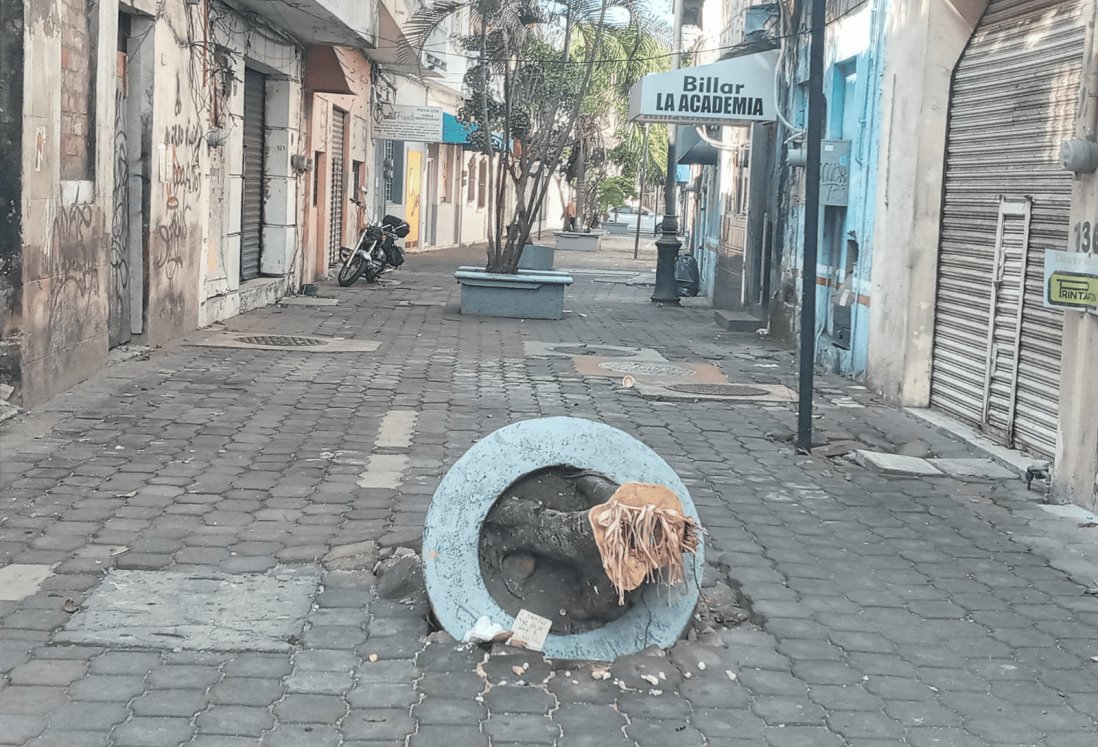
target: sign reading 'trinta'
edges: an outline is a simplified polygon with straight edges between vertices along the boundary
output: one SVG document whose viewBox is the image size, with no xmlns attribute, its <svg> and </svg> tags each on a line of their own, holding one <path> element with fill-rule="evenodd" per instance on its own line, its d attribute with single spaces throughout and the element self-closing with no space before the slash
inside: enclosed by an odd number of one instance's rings
<svg viewBox="0 0 1098 747">
<path fill-rule="evenodd" d="M 630 90 L 630 121 L 691 125 L 744 123 L 775 121 L 774 75 L 778 57 L 777 50 L 723 60 L 712 64 L 645 76 Z"/>
</svg>

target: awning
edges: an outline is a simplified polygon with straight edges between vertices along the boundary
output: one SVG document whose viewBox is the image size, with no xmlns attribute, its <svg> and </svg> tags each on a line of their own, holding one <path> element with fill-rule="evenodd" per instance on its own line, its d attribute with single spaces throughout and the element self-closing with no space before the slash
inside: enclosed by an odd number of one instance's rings
<svg viewBox="0 0 1098 747">
<path fill-rule="evenodd" d="M 307 48 L 305 64 L 303 85 L 306 90 L 314 92 L 345 95 L 355 95 L 347 78 L 347 74 L 336 49 L 330 46 L 312 45 Z"/>
<path fill-rule="evenodd" d="M 716 166 L 719 162 L 719 153 L 716 148 L 701 138 L 695 127 L 679 127 L 677 141 L 677 163 L 681 165 L 701 165 Z"/>
<path fill-rule="evenodd" d="M 470 141 L 470 136 L 480 128 L 478 124 L 461 122 L 455 115 L 443 112 L 443 127 L 442 142 L 462 145 L 469 150 L 479 150 L 479 146 L 474 146 Z M 501 133 L 493 133 L 492 138 L 493 149 L 497 151 L 503 151 L 503 137 Z"/>
<path fill-rule="evenodd" d="M 630 89 L 629 120 L 641 123 L 662 123 L 692 125 L 719 125 L 776 120 L 776 111 L 774 78 L 779 52 L 772 50 L 723 60 L 707 65 L 646 75 Z"/>
<path fill-rule="evenodd" d="M 442 142 L 456 144 L 468 144 L 470 135 L 477 130 L 477 125 L 460 122 L 454 114 L 443 112 L 443 127 Z"/>
</svg>

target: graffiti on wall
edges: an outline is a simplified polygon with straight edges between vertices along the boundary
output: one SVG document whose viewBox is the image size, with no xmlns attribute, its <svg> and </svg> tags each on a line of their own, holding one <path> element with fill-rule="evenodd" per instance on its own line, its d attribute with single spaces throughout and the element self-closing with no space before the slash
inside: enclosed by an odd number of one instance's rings
<svg viewBox="0 0 1098 747">
<path fill-rule="evenodd" d="M 183 115 L 182 83 L 177 75 L 177 90 L 174 113 L 176 119 L 165 127 L 160 145 L 161 155 L 161 182 L 164 188 L 164 200 L 159 222 L 151 228 L 157 247 L 151 259 L 152 268 L 167 282 L 171 298 L 165 299 L 174 311 L 184 302 L 179 294 L 183 292 L 181 272 L 186 263 L 187 245 L 192 217 L 192 199 L 201 192 L 203 182 L 200 146 L 203 132 L 201 124 L 190 121 Z"/>
<path fill-rule="evenodd" d="M 112 196 L 112 227 L 109 260 L 111 271 L 109 318 L 111 343 L 116 344 L 129 339 L 130 317 L 129 219 L 128 156 L 125 122 L 125 102 L 123 86 L 119 85 L 116 95 L 114 146 L 114 186 Z"/>
<path fill-rule="evenodd" d="M 51 242 L 47 272 L 51 280 L 48 324 L 50 343 L 53 347 L 69 346 L 87 337 L 84 328 L 99 317 L 94 308 L 100 295 L 99 272 L 93 255 L 100 238 L 101 217 L 95 205 L 86 201 L 57 208 L 51 223 Z"/>
</svg>

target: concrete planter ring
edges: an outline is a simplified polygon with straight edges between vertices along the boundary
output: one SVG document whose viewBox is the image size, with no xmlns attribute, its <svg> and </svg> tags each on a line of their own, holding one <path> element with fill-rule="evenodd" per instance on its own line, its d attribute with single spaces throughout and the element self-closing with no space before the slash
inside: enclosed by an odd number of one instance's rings
<svg viewBox="0 0 1098 747">
<path fill-rule="evenodd" d="M 432 498 L 424 529 L 423 554 L 427 590 L 439 622 L 449 634 L 460 641 L 482 615 L 509 630 L 515 621 L 490 594 L 482 575 L 477 551 L 483 523 L 499 497 L 517 480 L 543 469 L 564 465 L 604 475 L 618 483 L 645 482 L 665 485 L 677 495 L 686 514 L 700 524 L 696 509 L 684 484 L 671 467 L 650 448 L 624 432 L 602 423 L 572 417 L 553 417 L 522 421 L 503 427 L 475 444 L 449 470 Z M 686 557 L 686 582 L 670 589 L 661 584 L 646 584 L 638 602 L 617 618 L 597 628 L 569 635 L 549 633 L 543 653 L 550 658 L 609 661 L 654 645 L 665 648 L 673 646 L 688 623 L 697 603 L 704 564 L 704 539 L 700 534 L 697 553 Z"/>
</svg>

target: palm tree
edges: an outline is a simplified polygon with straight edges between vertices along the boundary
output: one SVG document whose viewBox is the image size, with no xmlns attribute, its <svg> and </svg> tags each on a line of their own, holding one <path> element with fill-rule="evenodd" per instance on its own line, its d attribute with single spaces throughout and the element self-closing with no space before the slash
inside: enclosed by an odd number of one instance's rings
<svg viewBox="0 0 1098 747">
<path fill-rule="evenodd" d="M 460 118 L 477 126 L 472 138 L 482 152 L 496 160 L 490 174 L 491 214 L 487 272 L 515 273 L 538 212 L 583 112 L 614 29 L 641 28 L 644 17 L 640 9 L 643 0 L 473 0 L 469 3 L 439 0 L 416 13 L 405 26 L 412 53 L 421 56 L 430 34 L 449 18 L 468 7 L 473 31 L 464 44 L 473 62 L 465 78 L 467 92 Z M 508 210 L 508 194 L 514 198 L 513 209 Z"/>
<path fill-rule="evenodd" d="M 643 160 L 643 127 L 627 121 L 630 88 L 645 75 L 670 69 L 670 56 L 668 46 L 660 40 L 661 29 L 651 22 L 645 24 L 607 30 L 595 67 L 594 79 L 583 108 L 576 131 L 570 174 L 576 181 L 577 211 L 585 225 L 592 225 L 601 209 L 596 198 L 598 181 L 618 170 L 630 179 L 635 179 Z M 656 149 L 649 148 L 648 172 L 653 173 L 666 168 L 666 147 L 660 150 L 659 143 L 666 143 L 666 128 L 661 125 L 651 127 Z M 589 38 L 589 31 L 583 28 L 580 34 L 581 44 Z M 595 168 L 595 179 L 590 179 L 591 167 Z"/>
</svg>

